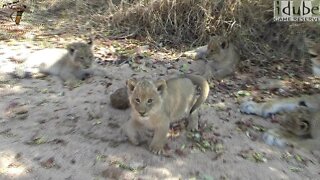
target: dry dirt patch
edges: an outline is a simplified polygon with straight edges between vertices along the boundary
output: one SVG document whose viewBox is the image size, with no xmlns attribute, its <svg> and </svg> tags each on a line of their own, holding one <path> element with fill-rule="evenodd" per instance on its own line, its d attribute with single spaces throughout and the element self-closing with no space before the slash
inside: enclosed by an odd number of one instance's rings
<svg viewBox="0 0 320 180">
<path fill-rule="evenodd" d="M 108 71 L 110 77 L 93 77 L 83 82 L 77 87 L 71 90 L 62 85 L 58 79 L 50 77 L 43 79 L 19 79 L 2 82 L 0 88 L 1 95 L 0 110 L 2 114 L 0 121 L 0 177 L 4 179 L 147 179 L 319 179 L 319 156 L 297 149 L 279 149 L 263 144 L 259 138 L 264 128 L 276 127 L 276 124 L 264 119 L 240 114 L 238 108 L 237 93 L 246 86 L 246 75 L 241 75 L 219 82 L 215 81 L 211 83 L 212 88 L 207 103 L 200 109 L 200 131 L 196 133 L 188 133 L 178 125 L 172 126 L 167 148 L 172 152 L 171 157 L 157 156 L 147 151 L 147 142 L 139 146 L 134 146 L 127 142 L 120 132 L 120 127 L 129 117 L 129 110 L 116 110 L 111 107 L 109 97 L 115 90 L 125 85 L 125 80 L 133 76 L 147 76 L 153 78 L 175 74 L 185 70 L 188 66 L 187 61 L 153 62 L 149 67 L 150 59 L 142 58 L 135 64 L 123 63 L 119 65 L 112 63 L 106 63 L 104 69 Z M 20 50 L 13 46 L 1 46 L 1 67 L 19 66 L 16 61 L 11 61 L 9 56 Z"/>
</svg>

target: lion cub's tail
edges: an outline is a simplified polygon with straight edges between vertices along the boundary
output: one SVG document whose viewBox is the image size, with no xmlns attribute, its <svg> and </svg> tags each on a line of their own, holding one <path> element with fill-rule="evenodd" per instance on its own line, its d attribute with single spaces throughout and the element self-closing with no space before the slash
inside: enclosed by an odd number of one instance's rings
<svg viewBox="0 0 320 180">
<path fill-rule="evenodd" d="M 207 99 L 209 92 L 210 88 L 208 83 L 206 79 L 203 77 L 199 75 L 188 74 L 184 74 L 183 77 L 190 79 L 192 82 L 194 84 L 200 88 L 200 95 L 199 97 L 193 106 L 190 111 L 190 114 L 198 108 L 199 108 L 202 103 Z"/>
</svg>

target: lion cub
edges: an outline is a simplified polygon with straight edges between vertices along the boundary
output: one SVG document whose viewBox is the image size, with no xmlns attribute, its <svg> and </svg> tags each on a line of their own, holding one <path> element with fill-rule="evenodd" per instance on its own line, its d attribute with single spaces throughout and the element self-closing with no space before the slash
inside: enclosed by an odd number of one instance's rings
<svg viewBox="0 0 320 180">
<path fill-rule="evenodd" d="M 318 76 L 320 76 L 320 43 L 316 43 L 309 39 L 305 39 L 305 43 L 308 49 L 308 53 L 309 53 L 311 57 L 310 59 L 312 63 L 312 67 L 313 75 Z"/>
<path fill-rule="evenodd" d="M 316 94 L 314 95 L 307 96 L 309 95 L 307 95 L 299 97 L 288 98 L 278 99 L 271 100 L 263 103 L 257 103 L 252 101 L 248 101 L 244 102 L 240 105 L 240 110 L 242 113 L 251 114 L 257 115 L 263 117 L 269 117 L 272 115 L 283 112 L 291 112 L 301 107 L 306 107 L 310 109 L 316 109 L 320 110 L 320 94 Z"/>
<path fill-rule="evenodd" d="M 273 129 L 269 131 L 264 134 L 263 138 L 267 144 L 282 146 L 285 144 L 298 144 L 308 149 L 313 150 L 320 150 L 320 112 L 319 114 L 320 106 L 320 94 L 315 94 L 313 95 L 307 95 L 299 97 L 288 98 L 278 99 L 271 100 L 263 103 L 257 103 L 252 101 L 248 101 L 244 102 L 240 105 L 240 112 L 248 114 L 252 114 L 264 117 L 269 117 L 273 115 L 278 113 L 282 113 L 280 117 L 280 122 L 281 128 L 274 130 Z M 311 56 L 313 75 L 318 76 L 320 75 L 320 44 L 315 43 L 309 39 L 305 39 L 305 42 L 308 48 L 308 51 Z"/>
<path fill-rule="evenodd" d="M 267 144 L 274 145 L 282 147 L 288 144 L 297 144 L 308 149 L 313 150 L 320 150 L 320 112 L 319 114 L 320 106 L 320 94 L 315 94 L 315 95 L 290 98 L 277 99 L 262 103 L 258 103 L 250 101 L 245 102 L 240 105 L 240 110 L 242 113 L 258 115 L 266 118 L 278 113 L 282 113 L 279 118 L 281 127 L 280 129 L 272 129 L 268 131 L 263 135 L 263 139 Z"/>
<path fill-rule="evenodd" d="M 219 79 L 225 78 L 227 76 L 232 74 L 236 71 L 240 58 L 240 57 L 234 45 L 230 42 L 224 37 L 216 36 L 212 36 L 209 41 L 208 45 L 199 48 L 198 52 L 200 53 L 194 56 L 200 56 L 203 57 L 204 55 L 207 62 L 203 61 L 199 61 L 195 62 L 195 65 L 192 69 L 198 74 L 202 75 L 208 79 L 212 78 Z"/>
<path fill-rule="evenodd" d="M 38 73 L 48 75 L 52 75 L 60 77 L 63 81 L 80 79 L 81 80 L 85 79 L 86 77 L 90 75 L 91 71 L 85 69 L 91 67 L 93 61 L 92 42 L 91 40 L 87 43 L 77 42 L 69 44 L 66 49 L 58 48 L 49 48 L 37 51 L 33 53 L 28 57 L 26 59 L 23 65 L 26 69 L 23 71 L 27 72 L 31 72 L 33 75 Z"/>
<path fill-rule="evenodd" d="M 161 154 L 167 139 L 166 137 L 169 130 L 170 123 L 186 117 L 188 118 L 188 129 L 192 130 L 198 128 L 198 121 L 196 117 L 196 113 L 201 104 L 206 100 L 209 92 L 209 86 L 207 81 L 203 77 L 195 75 L 183 75 L 182 77 L 178 77 L 167 80 L 162 80 L 154 81 L 142 79 L 142 80 L 131 79 L 127 81 L 127 86 L 131 108 L 131 119 L 125 124 L 124 128 L 125 132 L 128 137 L 130 142 L 136 145 L 139 145 L 139 133 L 143 128 L 154 130 L 154 135 L 149 147 L 152 152 L 157 154 Z M 200 88 L 200 95 L 197 95 L 196 88 Z"/>
<path fill-rule="evenodd" d="M 320 151 L 320 113 L 315 109 L 304 107 L 300 107 L 294 111 L 290 113 L 285 113 L 279 117 L 281 127 L 278 134 L 282 135 L 285 139 L 284 140 L 285 144 L 291 144 L 305 148 L 309 150 L 316 150 Z M 264 140 L 268 143 L 268 136 L 264 135 Z M 272 141 L 268 144 L 272 145 Z"/>
<path fill-rule="evenodd" d="M 240 111 L 244 113 L 251 114 L 255 114 L 263 117 L 267 117 L 273 114 L 284 111 L 293 111 L 302 106 L 304 106 L 310 109 L 315 109 L 320 110 L 320 94 L 313 94 L 315 95 L 308 96 L 304 96 L 291 98 L 277 99 L 273 100 L 263 103 L 256 103 L 252 101 L 248 101 L 241 104 L 240 107 Z M 304 39 L 308 49 L 309 54 L 310 52 L 312 65 L 313 73 L 315 76 L 320 75 L 320 43 L 317 44 L 308 39 Z"/>
<path fill-rule="evenodd" d="M 207 55 L 208 62 L 204 72 L 204 76 L 207 77 L 213 77 L 219 79 L 221 79 L 235 72 L 239 62 L 240 58 L 240 57 L 234 45 L 228 41 L 223 37 L 219 37 L 215 36 L 210 39 L 208 46 L 208 50 Z"/>
</svg>

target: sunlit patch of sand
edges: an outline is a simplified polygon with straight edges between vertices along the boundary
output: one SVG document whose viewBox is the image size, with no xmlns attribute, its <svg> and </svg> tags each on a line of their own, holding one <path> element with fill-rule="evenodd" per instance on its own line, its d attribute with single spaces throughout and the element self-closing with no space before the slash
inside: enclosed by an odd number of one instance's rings
<svg viewBox="0 0 320 180">
<path fill-rule="evenodd" d="M 0 174 L 3 175 L 11 177 L 18 177 L 26 173 L 27 168 L 26 167 L 23 163 L 19 162 L 13 153 L 5 152 L 0 152 Z"/>
</svg>

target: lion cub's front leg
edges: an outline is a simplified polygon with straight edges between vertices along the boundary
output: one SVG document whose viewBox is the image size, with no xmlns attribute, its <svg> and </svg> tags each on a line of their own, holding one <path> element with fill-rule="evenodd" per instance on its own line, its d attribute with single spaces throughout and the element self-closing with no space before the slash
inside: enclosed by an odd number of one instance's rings
<svg viewBox="0 0 320 180">
<path fill-rule="evenodd" d="M 129 140 L 132 144 L 137 145 L 140 143 L 138 138 L 139 134 L 138 131 L 141 127 L 142 128 L 140 123 L 136 121 L 137 120 L 131 118 L 128 122 L 125 123 L 123 129 L 125 132 Z"/>
<path fill-rule="evenodd" d="M 154 131 L 154 135 L 152 140 L 149 146 L 150 151 L 156 154 L 162 154 L 164 151 L 164 147 L 166 143 L 167 139 L 167 137 L 166 137 L 169 130 L 169 123 L 163 123 L 163 124 L 156 127 Z"/>
<path fill-rule="evenodd" d="M 59 76 L 61 80 L 65 82 L 65 85 L 71 89 L 75 88 L 76 87 L 84 80 L 91 75 L 87 72 L 88 71 L 78 69 L 73 71 L 71 71 L 67 69 L 62 69 Z"/>
<path fill-rule="evenodd" d="M 319 140 L 311 138 L 309 138 L 299 137 L 282 129 L 271 129 L 269 130 L 263 134 L 262 138 L 265 143 L 271 146 L 274 146 L 280 148 L 284 148 L 288 146 L 292 146 L 293 145 L 295 147 L 304 148 L 308 150 L 320 150 L 320 144 Z"/>
<path fill-rule="evenodd" d="M 288 137 L 290 137 L 289 133 L 285 131 L 278 129 L 269 129 L 268 131 L 264 132 L 262 136 L 262 140 L 267 144 L 271 146 L 274 146 L 279 148 L 283 148 L 291 144 L 288 140 Z"/>
<path fill-rule="evenodd" d="M 301 98 L 285 98 L 283 99 L 277 100 L 273 100 L 263 103 L 257 103 L 253 101 L 247 101 L 245 102 L 240 105 L 240 111 L 241 113 L 258 115 L 265 118 L 278 113 L 281 112 L 288 112 L 293 111 L 299 107 L 304 105 L 300 103 L 304 100 Z"/>
<path fill-rule="evenodd" d="M 264 104 L 262 103 L 257 103 L 253 101 L 247 101 L 240 104 L 240 111 L 241 113 L 257 115 L 259 116 L 266 117 L 269 115 L 265 114 L 264 115 L 263 108 Z"/>
</svg>

